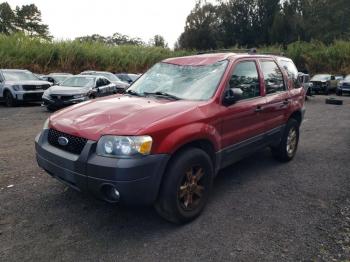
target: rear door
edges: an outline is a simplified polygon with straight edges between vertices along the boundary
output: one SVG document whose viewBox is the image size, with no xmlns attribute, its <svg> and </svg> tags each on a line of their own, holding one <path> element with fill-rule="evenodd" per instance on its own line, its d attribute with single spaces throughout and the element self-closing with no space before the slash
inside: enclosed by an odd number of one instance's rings
<svg viewBox="0 0 350 262">
<path fill-rule="evenodd" d="M 265 103 L 265 98 L 263 97 L 261 76 L 259 74 L 257 63 L 255 59 L 240 60 L 234 66 L 228 83 L 227 88 L 238 88 L 242 90 L 242 98 L 235 103 L 229 106 L 222 106 L 222 110 L 220 118 L 222 121 L 222 141 L 223 153 L 222 164 L 225 166 L 235 161 L 239 158 L 243 156 L 245 151 L 259 145 L 262 137 L 258 136 L 264 133 L 265 128 L 264 121 L 262 114 L 262 110 Z"/>
<path fill-rule="evenodd" d="M 266 127 L 269 131 L 275 132 L 280 132 L 279 128 L 283 126 L 286 122 L 288 115 L 288 111 L 291 104 L 291 101 L 288 90 L 288 79 L 284 76 L 282 71 L 276 62 L 272 59 L 260 59 L 259 62 L 261 70 L 263 75 L 264 81 L 264 85 L 266 97 L 266 104 L 264 107 L 264 119 Z"/>
</svg>

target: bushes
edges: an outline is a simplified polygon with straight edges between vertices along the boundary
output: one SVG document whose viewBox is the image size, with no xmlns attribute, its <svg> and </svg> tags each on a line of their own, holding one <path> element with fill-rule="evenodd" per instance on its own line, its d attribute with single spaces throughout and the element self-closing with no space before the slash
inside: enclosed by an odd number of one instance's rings
<svg viewBox="0 0 350 262">
<path fill-rule="evenodd" d="M 318 41 L 314 41 L 310 43 L 302 42 L 296 42 L 289 45 L 286 52 L 288 56 L 294 60 L 300 70 L 307 70 L 312 74 L 317 73 L 321 73 L 346 74 L 350 74 L 350 42 L 348 41 L 337 40 L 330 45 L 326 45 Z"/>
<path fill-rule="evenodd" d="M 54 42 L 50 42 L 34 38 L 30 38 L 20 34 L 10 36 L 0 35 L 0 68 L 25 68 L 37 73 L 46 73 L 56 71 L 66 71 L 74 73 L 79 73 L 84 70 L 90 69 L 99 70 L 105 70 L 119 72 L 125 71 L 130 72 L 143 72 L 155 63 L 161 60 L 169 57 L 186 55 L 189 52 L 179 51 L 175 52 L 165 48 L 126 45 L 120 46 L 113 46 L 95 42 L 62 41 Z"/>
<path fill-rule="evenodd" d="M 115 72 L 143 72 L 155 63 L 165 58 L 192 54 L 188 51 L 172 51 L 168 49 L 157 47 L 135 46 L 129 45 L 113 46 L 97 42 L 59 41 L 51 42 L 34 38 L 28 38 L 21 34 L 17 34 L 10 36 L 0 35 L 0 68 L 25 68 L 34 72 L 43 73 L 65 71 L 75 73 L 90 69 L 95 70 L 105 70 Z M 312 74 L 326 72 L 336 74 L 350 74 L 350 42 L 339 40 L 328 46 L 320 42 L 314 41 L 308 43 L 299 41 L 288 45 L 285 51 L 279 46 L 270 46 L 262 47 L 258 50 L 268 52 L 284 52 L 286 55 L 294 60 L 300 70 L 307 70 Z"/>
</svg>

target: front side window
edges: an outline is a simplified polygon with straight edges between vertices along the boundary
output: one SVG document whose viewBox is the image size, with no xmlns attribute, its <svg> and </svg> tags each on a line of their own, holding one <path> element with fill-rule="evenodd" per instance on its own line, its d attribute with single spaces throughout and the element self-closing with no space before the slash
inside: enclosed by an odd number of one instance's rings
<svg viewBox="0 0 350 262">
<path fill-rule="evenodd" d="M 247 61 L 245 62 L 241 62 L 237 64 L 230 79 L 229 84 L 230 88 L 238 88 L 242 90 L 242 98 L 240 99 L 247 99 L 257 97 L 261 95 L 260 92 L 260 88 L 258 72 L 254 61 Z"/>
<path fill-rule="evenodd" d="M 213 96 L 227 67 L 228 61 L 224 60 L 210 65 L 199 66 L 181 65 L 171 64 L 162 62 L 157 64 L 139 78 L 139 80 L 132 85 L 128 90 L 138 93 L 140 95 L 147 95 L 147 93 L 158 93 L 156 92 L 166 93 L 170 95 L 175 96 L 180 99 L 191 100 L 208 100 Z"/>
<path fill-rule="evenodd" d="M 261 61 L 261 66 L 264 77 L 266 92 L 267 95 L 282 91 L 285 91 L 285 87 L 284 82 L 283 75 L 281 71 L 277 65 L 274 61 L 268 61 L 264 60 L 266 61 Z"/>
</svg>

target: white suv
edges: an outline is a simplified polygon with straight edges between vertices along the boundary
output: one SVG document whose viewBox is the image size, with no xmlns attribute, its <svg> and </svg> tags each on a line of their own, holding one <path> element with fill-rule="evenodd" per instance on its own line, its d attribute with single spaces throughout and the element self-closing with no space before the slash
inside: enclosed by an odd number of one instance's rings
<svg viewBox="0 0 350 262">
<path fill-rule="evenodd" d="M 45 90 L 51 86 L 49 82 L 41 80 L 28 70 L 6 69 L 0 69 L 0 100 L 4 101 L 6 106 L 14 106 L 21 102 L 33 102 L 42 100 L 42 96 Z"/>
</svg>

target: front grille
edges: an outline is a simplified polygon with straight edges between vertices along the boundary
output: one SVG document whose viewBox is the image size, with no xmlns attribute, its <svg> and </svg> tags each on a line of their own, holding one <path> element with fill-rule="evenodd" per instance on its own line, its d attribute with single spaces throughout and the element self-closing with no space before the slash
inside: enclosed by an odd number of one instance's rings
<svg viewBox="0 0 350 262">
<path fill-rule="evenodd" d="M 24 93 L 23 96 L 23 100 L 26 101 L 41 101 L 42 99 L 42 97 L 43 93 L 41 92 L 39 93 Z"/>
<path fill-rule="evenodd" d="M 87 139 L 71 135 L 58 131 L 54 129 L 49 129 L 48 138 L 48 142 L 53 146 L 68 152 L 79 155 L 82 151 L 87 142 Z M 60 137 L 64 137 L 68 139 L 68 141 L 69 141 L 67 145 L 63 146 L 58 143 L 58 138 Z"/>
<path fill-rule="evenodd" d="M 64 101 L 73 99 L 73 96 L 69 96 L 57 95 L 50 95 L 53 100 L 62 100 Z"/>
<path fill-rule="evenodd" d="M 22 86 L 23 90 L 28 91 L 41 90 L 45 90 L 49 88 L 51 86 L 47 84 L 48 85 L 24 85 Z"/>
</svg>

